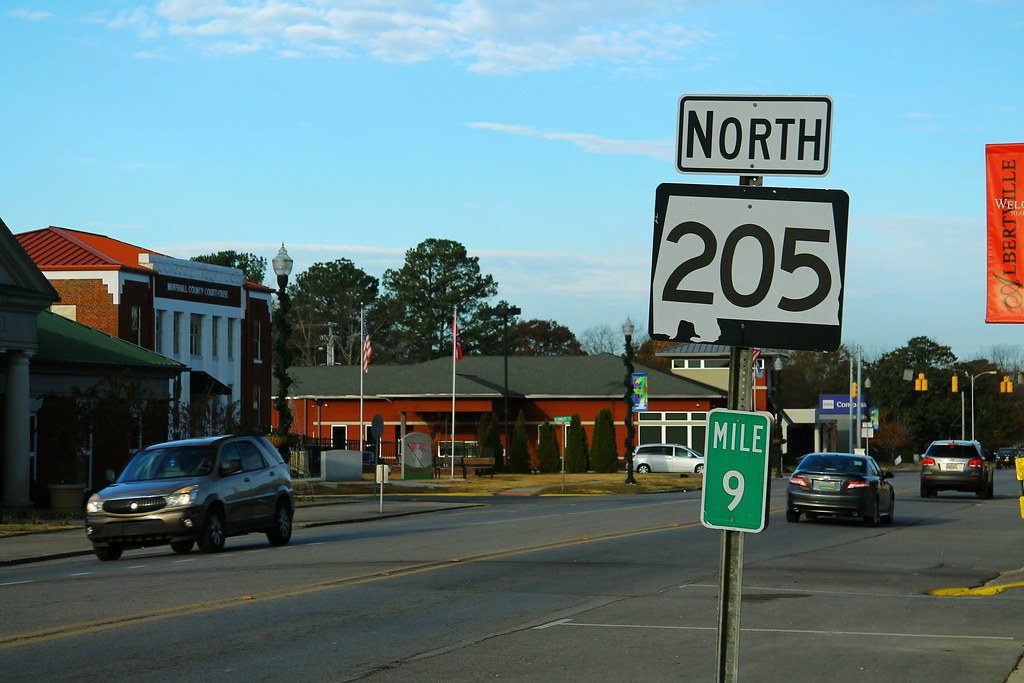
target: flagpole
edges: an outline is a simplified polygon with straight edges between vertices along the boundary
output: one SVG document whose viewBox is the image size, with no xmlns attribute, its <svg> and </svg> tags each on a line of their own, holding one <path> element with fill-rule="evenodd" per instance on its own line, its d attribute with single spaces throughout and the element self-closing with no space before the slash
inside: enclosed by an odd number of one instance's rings
<svg viewBox="0 0 1024 683">
<path fill-rule="evenodd" d="M 452 340 L 452 410 L 451 433 L 451 479 L 454 479 L 454 475 L 455 469 L 454 464 L 455 422 L 456 400 L 456 374 L 457 352 L 458 341 L 456 337 L 457 306 L 453 312 L 453 318 L 451 330 Z"/>
<path fill-rule="evenodd" d="M 359 449 L 362 454 L 364 450 L 364 377 L 362 356 L 361 354 L 359 366 L 360 388 L 359 413 Z M 359 331 L 361 338 L 365 333 L 364 309 L 361 306 L 360 313 L 360 324 Z M 365 341 L 361 339 L 361 348 Z"/>
</svg>

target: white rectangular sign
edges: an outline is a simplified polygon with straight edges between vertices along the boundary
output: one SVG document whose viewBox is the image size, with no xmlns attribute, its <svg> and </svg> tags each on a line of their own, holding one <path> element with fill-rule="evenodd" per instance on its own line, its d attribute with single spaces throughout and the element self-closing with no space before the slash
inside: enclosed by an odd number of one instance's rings
<svg viewBox="0 0 1024 683">
<path fill-rule="evenodd" d="M 676 184 L 662 184 L 657 189 L 651 287 L 649 336 L 657 340 L 799 350 L 834 351 L 840 345 L 849 196 L 841 190 Z"/>
<path fill-rule="evenodd" d="M 829 168 L 832 104 L 830 98 L 822 96 L 754 96 L 684 95 L 679 102 L 676 166 L 680 173 L 759 175 L 827 175 Z"/>
</svg>

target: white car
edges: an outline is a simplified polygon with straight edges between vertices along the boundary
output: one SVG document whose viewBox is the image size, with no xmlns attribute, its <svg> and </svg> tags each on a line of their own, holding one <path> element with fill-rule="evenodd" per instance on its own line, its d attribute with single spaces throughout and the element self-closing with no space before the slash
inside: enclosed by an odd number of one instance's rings
<svg viewBox="0 0 1024 683">
<path fill-rule="evenodd" d="M 644 444 L 636 447 L 633 457 L 634 471 L 641 473 L 661 473 L 702 474 L 705 463 L 704 456 L 683 444 Z"/>
</svg>

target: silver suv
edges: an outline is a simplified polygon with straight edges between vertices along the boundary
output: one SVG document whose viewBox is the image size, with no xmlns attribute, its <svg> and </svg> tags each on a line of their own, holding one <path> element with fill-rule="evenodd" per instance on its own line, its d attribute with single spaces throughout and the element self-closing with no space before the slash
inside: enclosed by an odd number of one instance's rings
<svg viewBox="0 0 1024 683">
<path fill-rule="evenodd" d="M 922 458 L 920 480 L 920 495 L 925 498 L 933 496 L 940 490 L 950 490 L 974 492 L 980 498 L 993 498 L 994 474 L 992 463 L 985 458 L 981 445 L 976 441 L 952 440 L 932 441 Z"/>
<path fill-rule="evenodd" d="M 86 507 L 85 530 L 98 558 L 105 561 L 118 559 L 124 550 L 169 544 L 176 553 L 189 553 L 197 542 L 202 552 L 217 552 L 223 549 L 226 537 L 253 532 L 265 533 L 271 544 L 286 545 L 291 538 L 294 509 L 294 496 L 288 468 L 275 448 L 263 437 L 241 436 L 219 436 L 161 443 L 137 452 L 115 482 L 112 470 L 107 474 L 112 484 L 91 496 Z"/>
<path fill-rule="evenodd" d="M 646 444 L 636 447 L 633 456 L 634 469 L 640 473 L 646 473 L 655 472 L 659 473 L 702 474 L 705 464 L 704 456 L 686 446 L 679 444 L 661 443 L 663 444 Z"/>
</svg>

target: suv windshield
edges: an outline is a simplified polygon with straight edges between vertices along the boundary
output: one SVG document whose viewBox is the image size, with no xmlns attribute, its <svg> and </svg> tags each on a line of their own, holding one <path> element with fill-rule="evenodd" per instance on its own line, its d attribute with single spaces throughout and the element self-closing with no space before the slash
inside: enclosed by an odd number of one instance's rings
<svg viewBox="0 0 1024 683">
<path fill-rule="evenodd" d="M 208 445 L 196 446 L 159 448 L 137 452 L 118 479 L 120 483 L 128 482 L 208 475 L 211 471 L 216 453 L 214 448 Z"/>
<path fill-rule="evenodd" d="M 928 448 L 926 455 L 932 457 L 938 457 L 961 458 L 970 459 L 979 457 L 978 451 L 974 446 L 967 444 L 934 444 Z"/>
</svg>

